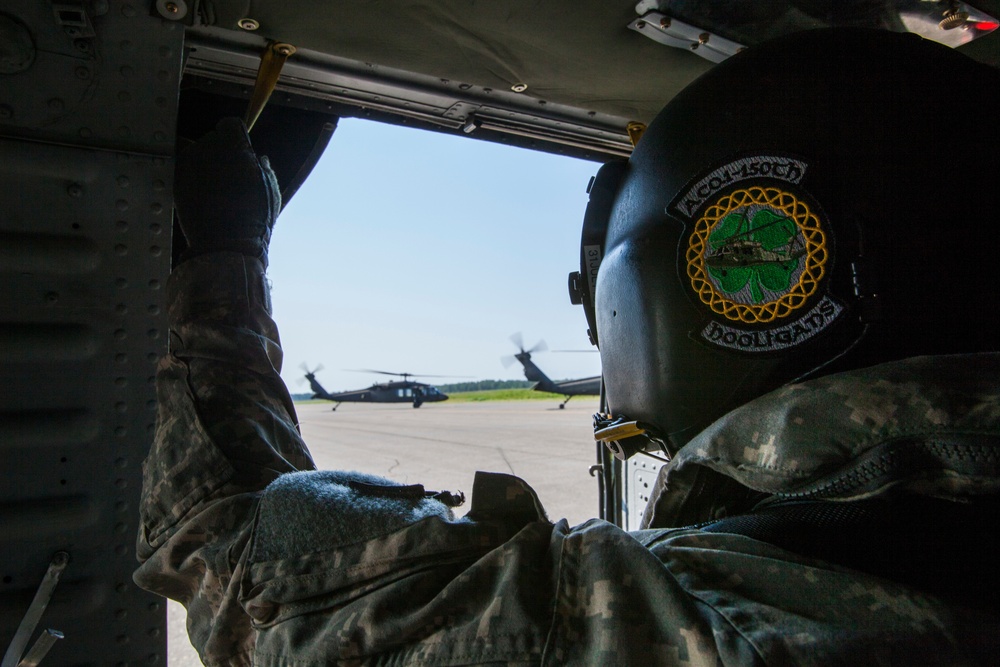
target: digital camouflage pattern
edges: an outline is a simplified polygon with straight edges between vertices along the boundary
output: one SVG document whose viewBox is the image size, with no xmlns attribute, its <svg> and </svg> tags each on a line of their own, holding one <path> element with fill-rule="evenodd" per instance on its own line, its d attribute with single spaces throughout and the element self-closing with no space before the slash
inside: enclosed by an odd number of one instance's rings
<svg viewBox="0 0 1000 667">
<path fill-rule="evenodd" d="M 951 608 L 942 601 L 890 581 L 796 555 L 746 537 L 681 527 L 627 533 L 599 519 L 574 527 L 548 521 L 534 492 L 515 476 L 477 474 L 469 514 L 462 519 L 431 515 L 400 528 L 388 521 L 386 531 L 363 541 L 338 540 L 318 530 L 316 540 L 275 545 L 271 496 L 271 483 L 284 473 L 315 468 L 297 430 L 294 409 L 278 373 L 281 355 L 261 263 L 232 252 L 199 256 L 180 265 L 170 279 L 171 352 L 158 368 L 159 422 L 154 445 L 145 464 L 136 583 L 186 605 L 190 638 L 207 665 L 470 665 L 965 664 L 996 655 L 997 619 Z M 746 460 L 768 469 L 809 467 L 805 449 L 783 459 L 784 444 L 755 426 L 737 441 Z M 837 464 L 812 466 L 822 476 L 855 459 L 870 445 L 845 441 Z M 338 508 L 318 502 L 304 509 L 320 521 Z M 701 449 L 686 469 L 701 469 L 716 454 Z M 841 431 L 831 415 L 831 433 L 811 433 L 819 442 Z M 893 413 L 877 410 L 870 415 L 877 421 Z M 743 483 L 730 479 L 734 497 Z M 961 483 L 951 491 L 969 492 Z"/>
</svg>

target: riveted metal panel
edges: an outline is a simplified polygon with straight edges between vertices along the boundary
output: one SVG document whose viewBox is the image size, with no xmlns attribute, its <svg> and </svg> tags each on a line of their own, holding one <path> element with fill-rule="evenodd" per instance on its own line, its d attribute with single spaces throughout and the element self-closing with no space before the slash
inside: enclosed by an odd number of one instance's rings
<svg viewBox="0 0 1000 667">
<path fill-rule="evenodd" d="M 639 453 L 628 459 L 625 465 L 627 470 L 624 480 L 623 496 L 624 502 L 623 511 L 623 527 L 627 530 L 636 530 L 640 528 L 643 515 L 656 481 L 660 469 L 667 463 L 663 459 Z"/>
<path fill-rule="evenodd" d="M 142 461 L 149 446 L 155 417 L 154 367 L 166 344 L 163 290 L 170 262 L 172 153 L 184 28 L 154 15 L 151 2 L 137 0 L 37 2 L 7 0 L 0 8 L 0 26 L 19 40 L 18 62 L 0 73 L 0 357 L 0 653 L 8 647 L 55 552 L 66 551 L 71 556 L 31 642 L 43 627 L 64 632 L 43 665 L 165 665 L 165 604 L 132 584 Z"/>
</svg>

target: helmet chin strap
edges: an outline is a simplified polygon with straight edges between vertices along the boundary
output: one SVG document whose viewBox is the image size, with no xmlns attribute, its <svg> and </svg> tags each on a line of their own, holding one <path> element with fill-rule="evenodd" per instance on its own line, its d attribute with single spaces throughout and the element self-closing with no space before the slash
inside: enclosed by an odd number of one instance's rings
<svg viewBox="0 0 1000 667">
<path fill-rule="evenodd" d="M 821 371 L 838 361 L 844 358 L 858 346 L 866 336 L 871 325 L 864 321 L 861 333 L 857 337 L 852 343 L 839 353 L 814 368 L 791 380 L 785 384 L 792 384 L 814 379 L 822 375 Z"/>
</svg>

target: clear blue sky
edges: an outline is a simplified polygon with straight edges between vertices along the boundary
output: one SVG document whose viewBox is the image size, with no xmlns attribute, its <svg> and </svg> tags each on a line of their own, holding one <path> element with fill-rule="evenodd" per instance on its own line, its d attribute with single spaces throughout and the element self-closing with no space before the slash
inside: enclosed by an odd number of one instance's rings
<svg viewBox="0 0 1000 667">
<path fill-rule="evenodd" d="M 279 218 L 272 240 L 269 271 L 275 315 L 286 354 L 282 376 L 293 393 L 309 391 L 299 383 L 301 363 L 325 365 L 317 377 L 329 391 L 359 388 L 388 378 L 343 369 L 372 369 L 419 374 L 469 376 L 473 379 L 524 379 L 518 364 L 505 368 L 499 359 L 516 351 L 508 336 L 522 331 L 527 347 L 544 338 L 550 349 L 589 349 L 583 309 L 568 302 L 566 274 L 578 268 L 579 238 L 588 182 L 599 164 L 470 139 L 351 119 L 342 120 L 319 164 Z M 599 354 L 537 353 L 534 361 L 555 380 L 600 374 Z M 462 380 L 432 379 L 438 384 Z"/>
</svg>

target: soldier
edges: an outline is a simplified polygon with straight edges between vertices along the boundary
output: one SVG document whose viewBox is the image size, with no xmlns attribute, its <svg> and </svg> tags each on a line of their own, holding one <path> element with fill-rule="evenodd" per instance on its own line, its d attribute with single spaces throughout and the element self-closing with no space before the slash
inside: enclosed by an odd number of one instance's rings
<svg viewBox="0 0 1000 667">
<path fill-rule="evenodd" d="M 747 50 L 710 71 L 666 107 L 626 163 L 604 167 L 595 185 L 584 231 L 584 272 L 596 270 L 596 281 L 576 281 L 602 356 L 611 416 L 597 422 L 598 432 L 622 456 L 650 448 L 669 454 L 640 531 L 629 533 L 598 519 L 574 527 L 548 520 L 534 491 L 514 476 L 478 473 L 467 517 L 452 517 L 453 496 L 354 472 L 316 471 L 297 429 L 294 408 L 280 377 L 281 353 L 265 282 L 268 242 L 280 206 L 277 185 L 266 159 L 256 157 L 240 121 L 227 120 L 178 159 L 174 201 L 189 249 L 169 280 L 170 351 L 158 371 L 159 425 L 144 471 L 137 584 L 186 604 L 191 641 L 207 665 L 435 664 L 984 664 L 995 659 L 1000 633 L 991 561 L 998 475 L 999 363 L 991 317 L 1000 292 L 991 219 L 999 142 L 994 120 L 1000 81 L 996 72 L 913 36 L 852 30 L 808 33 Z"/>
</svg>

